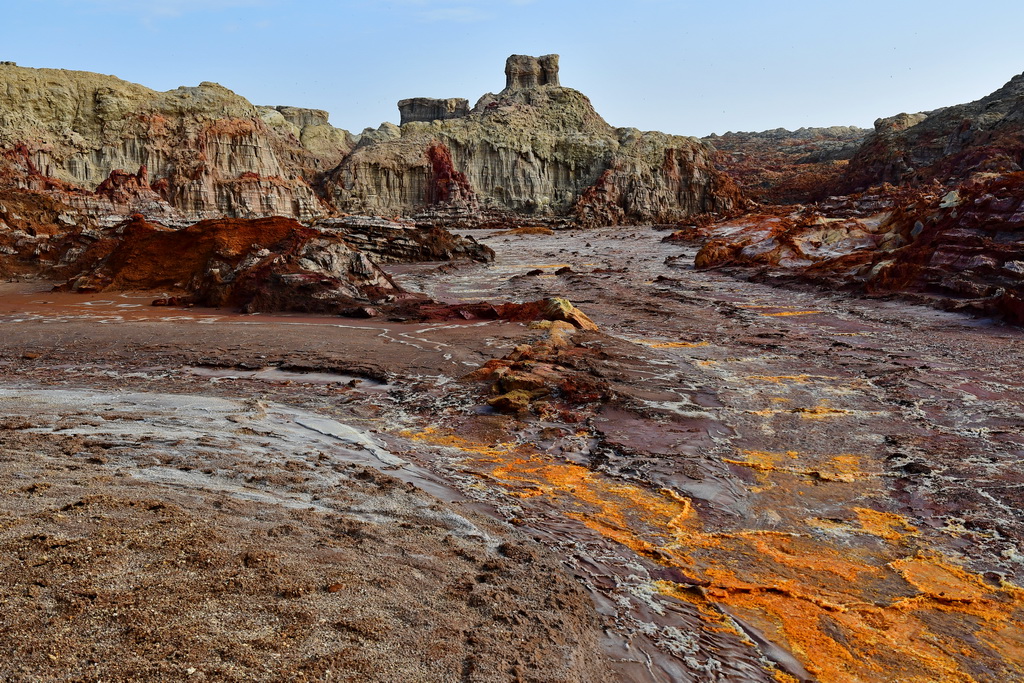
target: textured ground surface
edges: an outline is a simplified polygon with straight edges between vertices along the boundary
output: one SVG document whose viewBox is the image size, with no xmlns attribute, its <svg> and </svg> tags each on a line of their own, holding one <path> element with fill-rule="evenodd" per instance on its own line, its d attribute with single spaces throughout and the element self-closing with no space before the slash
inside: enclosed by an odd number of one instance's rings
<svg viewBox="0 0 1024 683">
<path fill-rule="evenodd" d="M 148 676 L 264 677 L 350 678 L 594 680 L 606 675 L 632 680 L 1006 681 L 1024 676 L 1022 517 L 1021 331 L 983 320 L 909 305 L 774 288 L 691 269 L 693 249 L 660 242 L 663 232 L 618 230 L 487 237 L 499 260 L 438 271 L 432 264 L 391 268 L 402 285 L 447 301 L 524 300 L 567 295 L 602 328 L 574 336 L 578 371 L 604 383 L 611 400 L 561 406 L 557 396 L 515 416 L 492 412 L 488 383 L 458 380 L 471 371 L 547 334 L 514 323 L 403 324 L 149 308 L 145 298 L 6 293 L 0 300 L 3 438 L 4 643 L 7 676 L 119 678 L 127 655 Z"/>
</svg>

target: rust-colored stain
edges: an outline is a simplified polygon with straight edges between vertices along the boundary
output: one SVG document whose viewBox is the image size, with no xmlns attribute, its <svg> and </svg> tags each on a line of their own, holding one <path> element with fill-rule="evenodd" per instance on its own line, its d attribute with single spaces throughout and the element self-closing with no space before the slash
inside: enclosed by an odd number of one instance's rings
<svg viewBox="0 0 1024 683">
<path fill-rule="evenodd" d="M 791 409 L 768 409 L 752 411 L 746 411 L 751 414 L 768 417 L 779 414 L 795 414 L 806 419 L 822 419 L 852 414 L 850 410 L 832 408 L 827 406 L 822 405 L 820 406 L 795 408 Z"/>
<path fill-rule="evenodd" d="M 809 311 L 787 311 L 772 313 L 762 313 L 761 315 L 768 317 L 780 317 L 797 316 L 814 315 L 824 313 L 821 311 L 816 311 L 813 310 Z"/>
<path fill-rule="evenodd" d="M 821 462 L 807 463 L 798 460 L 800 454 L 795 451 L 779 453 L 746 450 L 741 452 L 743 460 L 723 459 L 724 462 L 749 468 L 764 474 L 781 472 L 815 478 L 819 480 L 850 483 L 873 475 L 862 471 L 859 456 L 849 454 L 833 456 Z"/>
<path fill-rule="evenodd" d="M 908 522 L 905 517 L 897 514 L 884 512 L 871 509 L 857 507 L 853 509 L 864 532 L 892 541 L 897 541 L 906 534 L 915 532 L 918 530 Z"/>
<path fill-rule="evenodd" d="M 812 382 L 816 380 L 835 380 L 839 378 L 833 376 L 800 374 L 801 375 L 781 375 L 777 376 L 761 375 L 750 375 L 746 377 L 747 380 L 777 384 L 787 384 L 791 383 L 800 384 L 804 384 Z"/>
<path fill-rule="evenodd" d="M 526 445 L 477 443 L 462 437 L 426 430 L 406 437 L 456 449 L 465 455 L 464 468 L 520 497 L 542 496 L 568 517 L 662 565 L 675 567 L 704 586 L 657 582 L 659 592 L 694 605 L 710 630 L 737 630 L 731 615 L 753 626 L 794 655 L 815 676 L 825 682 L 888 681 L 924 682 L 997 680 L 977 671 L 1011 672 L 1009 680 L 1024 677 L 1024 589 L 1005 582 L 994 585 L 923 544 L 912 525 L 900 515 L 862 507 L 848 509 L 842 520 L 784 519 L 773 529 L 710 529 L 687 498 L 667 489 L 655 490 L 617 482 L 599 472 L 556 461 Z M 810 472 L 802 454 L 746 451 L 735 462 L 769 476 L 790 477 Z M 857 455 L 822 457 L 817 469 L 828 467 L 837 475 L 820 486 L 844 487 L 863 474 Z M 803 492 L 775 486 L 777 505 Z M 782 672 L 773 672 L 779 682 L 793 680 Z"/>
<path fill-rule="evenodd" d="M 663 349 L 672 348 L 696 348 L 709 346 L 709 342 L 705 341 L 699 342 L 668 342 L 656 340 L 644 339 L 638 339 L 635 343 L 653 348 Z"/>
</svg>

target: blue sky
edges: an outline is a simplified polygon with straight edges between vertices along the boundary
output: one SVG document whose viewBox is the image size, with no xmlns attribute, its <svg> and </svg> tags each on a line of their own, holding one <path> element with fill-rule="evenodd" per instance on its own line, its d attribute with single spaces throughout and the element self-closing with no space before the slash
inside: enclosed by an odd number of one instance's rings
<svg viewBox="0 0 1024 683">
<path fill-rule="evenodd" d="M 802 0 L 783 2 L 728 0 L 696 2 L 664 0 L 354 0 L 293 2 L 288 0 L 0 0 L 5 27 L 0 57 L 26 66 L 76 69 L 111 74 L 160 90 L 214 80 L 259 104 L 284 104 L 328 109 L 333 124 L 356 132 L 384 121 L 397 122 L 396 100 L 417 96 L 477 98 L 504 86 L 503 65 L 508 54 L 561 54 L 561 84 L 584 91 L 609 123 L 690 135 L 801 126 L 870 125 L 875 118 L 970 101 L 991 92 L 1024 69 L 1020 35 L 1024 20 L 1024 2 L 882 1 L 848 3 Z"/>
</svg>

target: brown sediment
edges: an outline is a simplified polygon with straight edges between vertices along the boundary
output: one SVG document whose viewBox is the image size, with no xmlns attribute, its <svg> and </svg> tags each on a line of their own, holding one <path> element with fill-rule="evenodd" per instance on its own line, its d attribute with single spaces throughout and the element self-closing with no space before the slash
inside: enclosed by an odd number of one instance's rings
<svg viewBox="0 0 1024 683">
<path fill-rule="evenodd" d="M 550 338 L 524 325 L 461 319 L 442 322 L 347 321 L 309 316 L 237 316 L 226 311 L 119 308 L 131 299 L 110 295 L 76 308 L 65 293 L 0 304 L 7 335 L 0 344 L 8 384 L 25 381 L 216 392 L 302 401 L 320 413 L 354 416 L 399 453 L 453 483 L 479 509 L 487 508 L 550 548 L 566 571 L 584 585 L 599 612 L 616 673 L 623 680 L 709 680 L 719 663 L 723 679 L 855 681 L 924 680 L 1014 680 L 1021 677 L 1020 540 L 1020 396 L 1020 331 L 901 303 L 825 297 L 734 282 L 721 273 L 687 272 L 697 286 L 685 285 L 663 258 L 681 247 L 660 243 L 660 234 L 624 240 L 621 232 L 597 230 L 585 236 L 596 248 L 571 255 L 561 235 L 499 238 L 504 251 L 495 266 L 461 268 L 438 280 L 434 265 L 398 269 L 403 286 L 411 279 L 427 295 L 443 301 L 541 301 L 571 292 L 602 329 L 585 333 L 568 323 L 544 323 Z M 480 404 L 504 371 L 513 372 L 506 384 L 562 391 L 549 381 L 574 373 L 602 381 L 612 397 L 561 413 L 560 399 L 537 398 L 525 414 L 499 415 Z M 310 384 L 292 374 L 270 382 L 246 378 L 237 368 L 351 368 L 355 363 L 388 383 L 365 401 L 347 384 Z M 500 279 L 521 264 L 565 260 L 572 263 L 573 277 Z M 597 252 L 615 254 L 600 265 L 631 261 L 629 271 L 582 272 Z M 822 315 L 766 318 L 756 312 L 813 310 Z M 432 435 L 410 440 L 395 435 L 400 428 L 416 433 L 433 424 Z M 351 576 L 329 576 L 322 585 L 357 585 Z M 636 339 L 669 344 L 710 342 L 700 348 L 646 345 Z M 181 367 L 215 363 L 216 374 L 199 374 Z M 457 382 L 475 367 L 481 383 Z M 83 406 L 84 420 L 103 415 Z"/>
</svg>

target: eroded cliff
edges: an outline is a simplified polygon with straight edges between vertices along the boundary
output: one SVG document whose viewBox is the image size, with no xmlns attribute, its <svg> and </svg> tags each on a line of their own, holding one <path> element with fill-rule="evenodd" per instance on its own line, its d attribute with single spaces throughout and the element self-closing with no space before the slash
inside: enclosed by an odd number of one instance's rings
<svg viewBox="0 0 1024 683">
<path fill-rule="evenodd" d="M 334 166 L 351 146 L 351 136 L 328 125 L 325 111 L 258 108 L 221 85 L 206 82 L 161 93 L 111 76 L 75 71 L 25 68 L 0 64 L 0 175 L 6 185 L 26 189 L 63 192 L 82 198 L 101 187 L 114 171 L 138 172 L 136 199 L 111 206 L 79 200 L 80 208 L 95 216 L 107 211 L 122 213 L 146 209 L 137 202 L 165 202 L 164 217 L 190 221 L 206 218 L 278 215 L 310 220 L 328 212 L 311 188 L 314 174 Z"/>
<path fill-rule="evenodd" d="M 597 114 L 586 95 L 559 85 L 557 54 L 535 58 L 514 54 L 506 63 L 506 87 L 498 94 L 485 94 L 470 112 L 466 100 L 417 98 L 399 102 L 403 125 L 384 124 L 357 137 L 330 125 L 325 111 L 282 106 L 258 107 L 214 82 L 160 93 L 107 75 L 0 65 L 0 186 L 45 192 L 88 217 L 111 226 L 135 212 L 166 224 L 184 226 L 203 218 L 280 216 L 309 221 L 343 212 L 391 216 L 443 210 L 481 218 L 486 213 L 557 216 L 589 224 L 679 220 L 697 214 L 730 210 L 740 198 L 736 189 L 711 163 L 707 144 L 691 138 L 613 128 Z"/>
<path fill-rule="evenodd" d="M 331 174 L 325 190 L 335 205 L 356 212 L 384 214 L 414 214 L 439 203 L 458 204 L 470 210 L 478 209 L 550 216 L 573 216 L 585 224 L 678 220 L 695 214 L 730 210 L 740 196 L 727 178 L 712 167 L 708 146 L 693 138 L 612 128 L 594 109 L 589 99 L 579 91 L 559 86 L 557 54 L 538 58 L 514 55 L 506 63 L 506 88 L 497 94 L 485 94 L 467 116 L 445 120 L 412 121 L 400 127 L 387 124 L 365 133 L 353 153 Z"/>
<path fill-rule="evenodd" d="M 970 103 L 947 107 L 930 112 L 915 114 L 902 114 L 877 120 L 873 132 L 851 160 L 840 189 L 844 191 L 859 191 L 882 182 L 917 185 L 937 180 L 941 182 L 965 180 L 977 172 L 1003 173 L 1019 171 L 1024 165 L 1024 74 L 1019 74 L 992 94 Z"/>
</svg>

